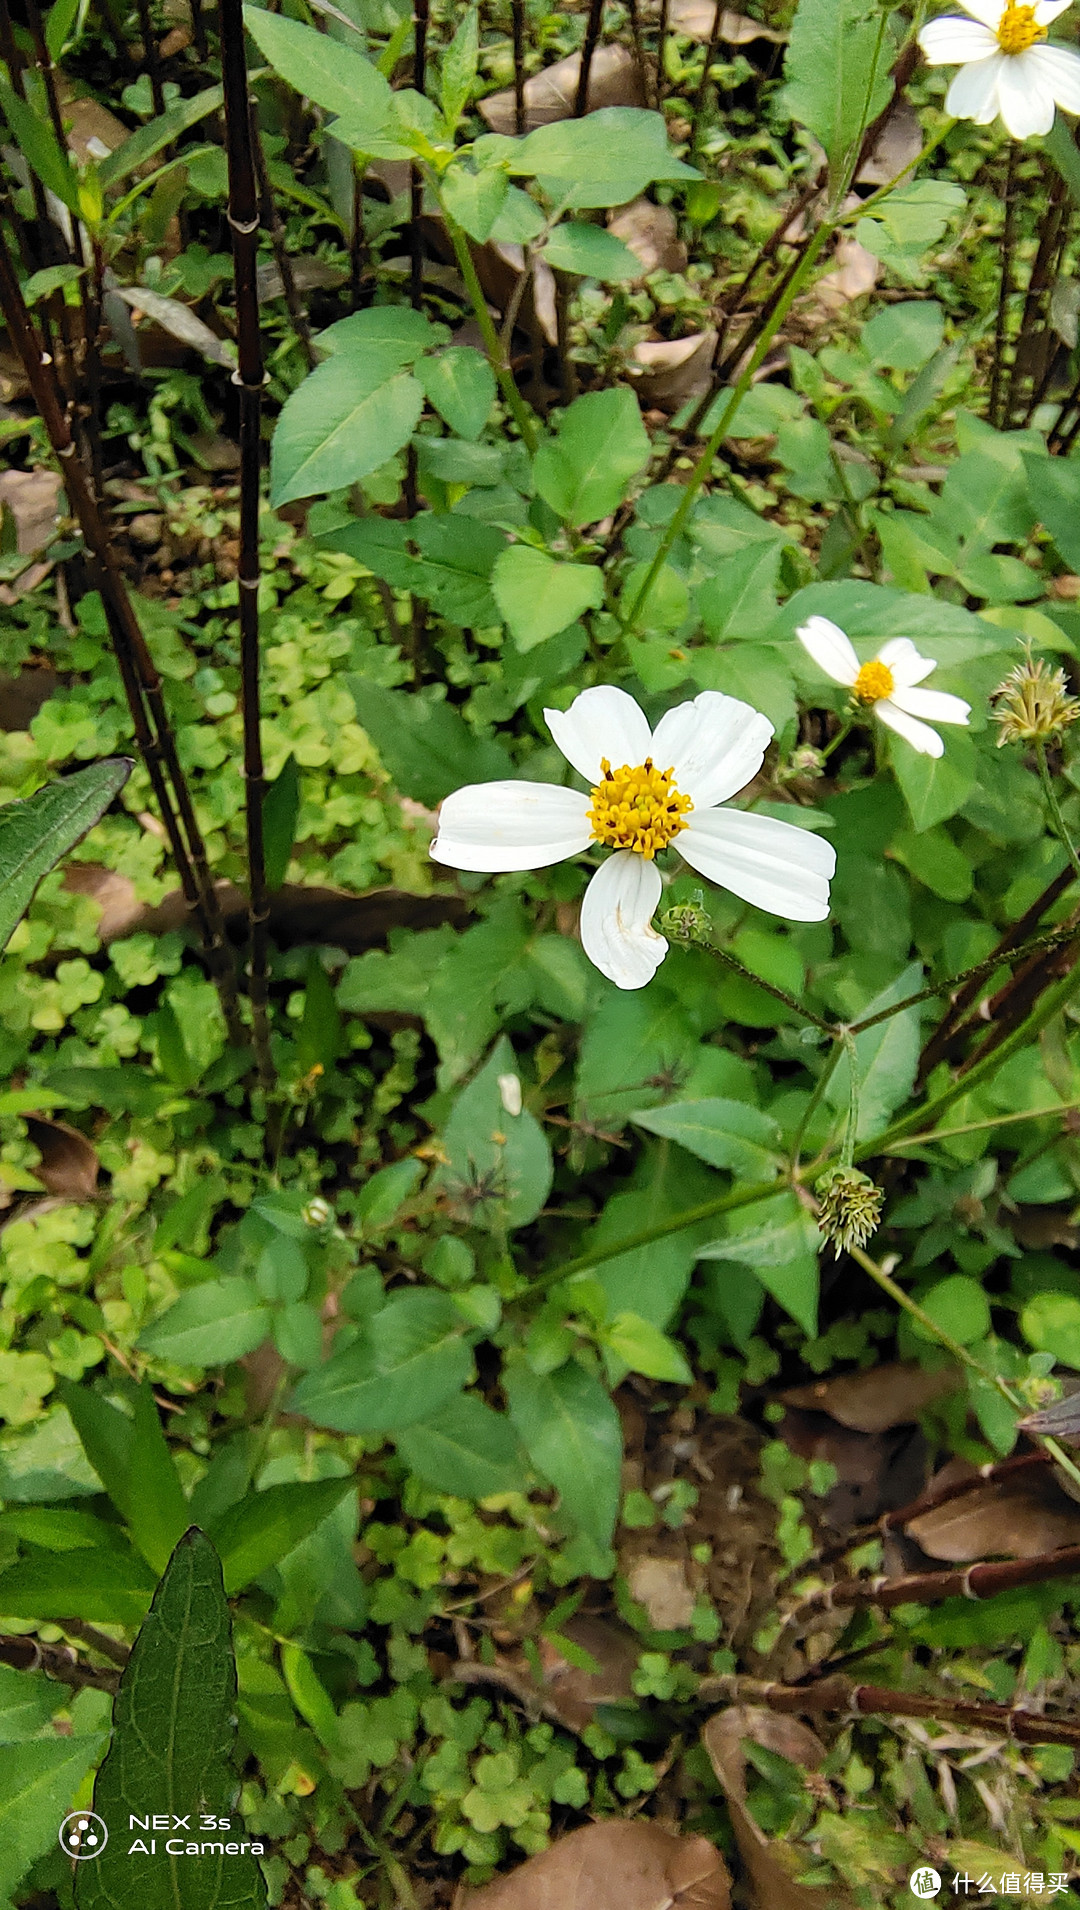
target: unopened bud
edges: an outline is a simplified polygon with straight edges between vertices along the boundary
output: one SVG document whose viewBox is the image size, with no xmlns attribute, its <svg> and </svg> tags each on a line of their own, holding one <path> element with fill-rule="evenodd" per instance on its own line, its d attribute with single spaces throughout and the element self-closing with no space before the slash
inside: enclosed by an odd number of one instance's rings
<svg viewBox="0 0 1080 1910">
<path fill-rule="evenodd" d="M 853 1167 L 837 1167 L 821 1178 L 815 1189 L 819 1203 L 818 1229 L 833 1246 L 835 1254 L 864 1246 L 878 1227 L 884 1196 L 881 1189 L 867 1176 Z"/>
<path fill-rule="evenodd" d="M 823 752 L 810 745 L 801 745 L 793 751 L 789 762 L 780 769 L 777 779 L 782 783 L 805 779 L 817 779 L 824 773 L 825 759 Z"/>
<path fill-rule="evenodd" d="M 998 745 L 1050 740 L 1057 737 L 1080 716 L 1080 700 L 1068 693 L 1066 674 L 1061 668 L 1051 669 L 1042 658 L 1027 656 L 992 693 L 993 719 L 1000 727 Z"/>
<path fill-rule="evenodd" d="M 334 1210 L 325 1199 L 317 1196 L 312 1198 L 302 1210 L 302 1218 L 309 1227 L 318 1230 L 324 1230 L 334 1221 Z"/>
<path fill-rule="evenodd" d="M 703 892 L 698 891 L 691 902 L 672 906 L 661 915 L 659 924 L 662 934 L 671 942 L 686 944 L 708 945 L 712 930 L 712 920 L 703 905 Z"/>
</svg>

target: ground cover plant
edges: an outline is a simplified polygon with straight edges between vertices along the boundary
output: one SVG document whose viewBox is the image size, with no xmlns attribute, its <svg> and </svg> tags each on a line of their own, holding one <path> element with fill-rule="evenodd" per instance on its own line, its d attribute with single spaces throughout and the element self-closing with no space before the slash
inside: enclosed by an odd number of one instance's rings
<svg viewBox="0 0 1080 1910">
<path fill-rule="evenodd" d="M 1079 1369 L 1080 457 L 1078 54 L 1065 8 L 980 2 L 968 19 L 834 0 L 731 11 L 704 2 L 408 8 L 393 0 L 13 4 L 0 9 L 0 434 L 0 1203 L 0 1899 L 24 1910 L 189 1904 L 480 1910 L 898 1906 L 919 1897 L 1077 1901 Z"/>
</svg>

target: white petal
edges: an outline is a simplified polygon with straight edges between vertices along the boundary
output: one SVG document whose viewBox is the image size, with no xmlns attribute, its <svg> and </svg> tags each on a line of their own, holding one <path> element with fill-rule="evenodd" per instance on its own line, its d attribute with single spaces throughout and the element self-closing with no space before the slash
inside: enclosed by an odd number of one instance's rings
<svg viewBox="0 0 1080 1910">
<path fill-rule="evenodd" d="M 944 692 L 910 687 L 898 687 L 889 700 L 908 715 L 930 721 L 964 725 L 968 724 L 971 706 L 962 699 Z"/>
<path fill-rule="evenodd" d="M 1047 27 L 1051 24 L 1072 4 L 1072 0 L 1035 0 L 1034 9 L 1036 23 L 1040 26 Z"/>
<path fill-rule="evenodd" d="M 1054 94 L 1048 76 L 1045 80 L 1037 63 L 1031 63 L 1031 49 L 1024 53 L 1003 58 L 997 82 L 999 112 L 1007 131 L 1018 140 L 1048 133 L 1053 125 L 1055 106 Z"/>
<path fill-rule="evenodd" d="M 544 715 L 556 744 L 575 769 L 593 786 L 601 779 L 601 758 L 606 758 L 614 770 L 626 765 L 641 766 L 649 752 L 651 737 L 648 722 L 634 699 L 623 690 L 610 686 L 597 686 L 579 694 L 566 712 L 545 708 Z"/>
<path fill-rule="evenodd" d="M 929 64 L 965 64 L 972 61 L 982 61 L 999 50 L 996 35 L 986 25 L 954 16 L 948 16 L 929 22 L 918 35 L 918 42 Z"/>
<path fill-rule="evenodd" d="M 796 635 L 816 663 L 837 683 L 850 687 L 858 676 L 859 662 L 853 647 L 844 632 L 829 620 L 821 616 L 812 616 L 806 623 L 797 627 Z"/>
<path fill-rule="evenodd" d="M 835 851 L 823 837 L 773 818 L 726 809 L 695 815 L 677 840 L 678 849 L 688 863 L 706 878 L 746 901 L 771 913 L 799 921 L 824 920 L 828 913 L 828 882 L 835 869 Z"/>
<path fill-rule="evenodd" d="M 1044 87 L 1051 92 L 1058 105 L 1072 114 L 1080 114 L 1080 57 L 1075 53 L 1057 46 L 1038 46 L 1030 49 L 1027 57 L 1039 74 Z"/>
<path fill-rule="evenodd" d="M 874 711 L 881 721 L 901 736 L 919 752 L 937 758 L 944 754 L 944 744 L 936 731 L 899 709 L 894 702 L 886 699 L 874 704 Z"/>
<path fill-rule="evenodd" d="M 680 792 L 690 795 L 695 809 L 712 807 L 738 792 L 756 775 L 773 732 L 772 723 L 749 704 L 719 692 L 705 692 L 665 714 L 653 734 L 651 753 L 658 769 L 673 768 L 675 782 Z"/>
<path fill-rule="evenodd" d="M 639 989 L 647 984 L 666 955 L 668 942 L 649 925 L 662 893 L 662 880 L 654 862 L 630 851 L 618 851 L 605 861 L 590 882 L 582 902 L 579 933 L 585 952 L 600 972 L 622 989 Z"/>
<path fill-rule="evenodd" d="M 966 118 L 980 125 L 989 125 L 997 118 L 999 109 L 998 86 L 1000 72 L 1006 61 L 1006 56 L 998 52 L 993 57 L 982 59 L 963 66 L 951 82 L 945 101 L 947 113 L 957 118 Z"/>
<path fill-rule="evenodd" d="M 445 799 L 440 810 L 438 834 L 429 851 L 433 860 L 463 870 L 498 872 L 541 868 L 581 852 L 593 838 L 588 816 L 589 798 L 582 793 L 550 784 L 502 781 L 464 787 Z"/>
<path fill-rule="evenodd" d="M 878 653 L 877 660 L 888 667 L 898 685 L 905 687 L 919 683 L 937 667 L 933 660 L 923 658 L 909 638 L 895 638 L 887 642 Z"/>
<path fill-rule="evenodd" d="M 995 34 L 1005 9 L 1006 0 L 959 0 L 966 13 L 992 30 Z M 1065 0 L 1065 4 L 1071 4 L 1071 0 Z"/>
</svg>

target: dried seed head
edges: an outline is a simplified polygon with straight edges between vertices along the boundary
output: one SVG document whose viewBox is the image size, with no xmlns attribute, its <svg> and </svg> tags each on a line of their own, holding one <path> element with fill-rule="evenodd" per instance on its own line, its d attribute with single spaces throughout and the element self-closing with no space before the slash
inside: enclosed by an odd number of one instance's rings
<svg viewBox="0 0 1080 1910">
<path fill-rule="evenodd" d="M 821 1178 L 815 1190 L 819 1201 L 818 1228 L 833 1245 L 835 1254 L 864 1246 L 878 1226 L 884 1197 L 882 1191 L 871 1179 L 853 1167 L 837 1167 Z"/>
<path fill-rule="evenodd" d="M 825 758 L 822 752 L 810 745 L 800 745 L 794 750 L 788 763 L 782 766 L 777 773 L 777 780 L 782 783 L 805 779 L 816 779 L 822 776 L 825 766 Z"/>
<path fill-rule="evenodd" d="M 1058 736 L 1080 716 L 1080 700 L 1068 693 L 1066 676 L 1061 668 L 1051 669 L 1042 658 L 1034 658 L 1029 654 L 992 693 L 993 719 L 1000 727 L 998 745 L 1050 740 Z"/>
</svg>

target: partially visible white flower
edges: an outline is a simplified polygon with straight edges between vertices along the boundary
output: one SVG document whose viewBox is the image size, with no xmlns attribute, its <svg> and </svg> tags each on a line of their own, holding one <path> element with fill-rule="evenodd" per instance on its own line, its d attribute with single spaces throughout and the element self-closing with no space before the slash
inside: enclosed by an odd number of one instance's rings
<svg viewBox="0 0 1080 1910">
<path fill-rule="evenodd" d="M 929 64 L 959 64 L 960 70 L 949 85 L 945 112 L 986 126 L 1000 116 L 1008 132 L 1018 140 L 1050 132 L 1057 106 L 1080 115 L 1080 56 L 1066 48 L 1046 44 L 1048 26 L 1069 6 L 1071 0 L 1034 0 L 1034 4 L 1017 4 L 1012 0 L 959 0 L 970 19 L 950 15 L 927 23 L 917 38 Z"/>
<path fill-rule="evenodd" d="M 748 704 L 718 692 L 706 692 L 668 712 L 653 731 L 633 697 L 615 687 L 596 687 L 580 694 L 567 711 L 544 711 L 556 745 L 590 786 L 590 794 L 544 783 L 505 781 L 464 787 L 444 800 L 431 856 L 457 869 L 491 872 L 537 869 L 580 854 L 595 842 L 615 850 L 590 880 L 581 909 L 581 937 L 586 953 L 601 972 L 622 989 L 636 989 L 646 985 L 667 953 L 667 941 L 650 926 L 663 889 L 654 856 L 677 837 L 679 852 L 696 871 L 746 902 L 793 921 L 821 921 L 828 914 L 828 884 L 835 867 L 835 851 L 820 837 L 774 818 L 720 808 L 756 775 L 773 732 L 772 723 Z"/>
<path fill-rule="evenodd" d="M 861 665 L 849 639 L 840 628 L 823 616 L 813 616 L 795 632 L 813 659 L 834 681 L 850 689 L 855 700 L 872 708 L 874 714 L 921 753 L 940 758 L 945 748 L 941 739 L 929 722 L 968 725 L 970 704 L 951 694 L 916 688 L 936 667 L 933 661 L 922 658 L 909 638 L 895 638 L 887 642 L 873 660 Z"/>
</svg>

